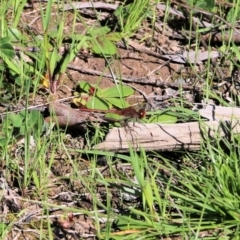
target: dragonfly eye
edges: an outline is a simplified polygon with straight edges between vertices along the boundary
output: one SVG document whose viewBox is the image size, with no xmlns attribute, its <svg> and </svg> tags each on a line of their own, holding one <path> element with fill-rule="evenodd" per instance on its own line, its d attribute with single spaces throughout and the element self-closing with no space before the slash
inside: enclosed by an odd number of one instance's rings
<svg viewBox="0 0 240 240">
<path fill-rule="evenodd" d="M 139 118 L 144 118 L 146 116 L 146 112 L 145 109 L 140 109 L 139 112 Z"/>
</svg>

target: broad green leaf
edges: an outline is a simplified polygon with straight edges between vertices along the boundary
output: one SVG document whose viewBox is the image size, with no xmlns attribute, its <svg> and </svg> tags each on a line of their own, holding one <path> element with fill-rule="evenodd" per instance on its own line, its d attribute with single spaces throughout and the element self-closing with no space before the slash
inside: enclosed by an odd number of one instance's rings
<svg viewBox="0 0 240 240">
<path fill-rule="evenodd" d="M 19 64 L 14 60 L 12 60 L 15 54 L 13 47 L 10 43 L 9 41 L 10 41 L 8 37 L 5 37 L 0 39 L 0 56 L 6 64 L 10 70 L 11 70 L 15 73 L 20 74 L 21 70 L 19 67 Z"/>
<path fill-rule="evenodd" d="M 105 101 L 93 96 L 94 97 L 92 97 L 87 101 L 86 106 L 88 108 L 93 109 L 104 110 L 108 110 L 110 108 L 109 104 Z"/>
<path fill-rule="evenodd" d="M 128 107 L 130 106 L 128 102 L 124 99 L 116 98 L 103 98 L 112 105 L 118 108 L 123 108 Z"/>
<path fill-rule="evenodd" d="M 23 135 L 25 134 L 26 130 L 30 131 L 34 136 L 36 136 L 41 137 L 39 136 L 42 132 L 43 126 L 43 118 L 40 112 L 36 110 L 33 110 L 28 113 L 26 117 L 26 115 L 25 109 L 18 114 L 20 115 L 23 120 L 24 118 L 24 124 L 22 124 L 20 128 L 19 133 Z M 27 125 L 27 128 L 26 127 Z"/>
<path fill-rule="evenodd" d="M 0 47 L 1 57 L 3 57 L 2 55 L 4 54 L 7 58 L 12 59 L 14 57 L 15 53 L 13 47 L 10 42 L 10 40 L 7 36 L 6 38 L 1 38 L 0 41 Z"/>
<path fill-rule="evenodd" d="M 0 47 L 2 44 L 9 43 L 10 42 L 10 38 L 8 37 L 3 37 L 5 38 L 0 38 Z"/>
<path fill-rule="evenodd" d="M 44 130 L 44 121 L 43 117 L 40 112 L 36 110 L 32 110 L 29 115 L 29 120 L 27 121 L 31 122 L 32 125 L 33 135 L 35 139 L 39 139 L 41 137 L 42 133 Z"/>
<path fill-rule="evenodd" d="M 89 93 L 90 88 L 92 87 L 96 89 L 97 88 L 94 84 L 94 86 L 85 81 L 80 81 L 79 84 L 80 89 L 87 93 Z"/>
<path fill-rule="evenodd" d="M 68 37 L 73 40 L 76 41 L 81 41 L 85 36 L 78 34 L 74 34 L 76 33 L 72 34 L 69 34 Z"/>
<path fill-rule="evenodd" d="M 10 140 L 6 137 L 2 136 L 0 136 L 0 147 L 6 147 L 8 145 L 9 141 Z M 1 228 L 0 230 L 0 235 L 1 233 Z"/>
<path fill-rule="evenodd" d="M 0 233 L 1 235 L 5 232 L 4 231 L 7 227 L 7 225 L 6 224 L 1 222 L 0 225 Z"/>
<path fill-rule="evenodd" d="M 4 94 L 1 98 L 0 96 L 0 101 L 3 103 L 8 103 L 9 105 L 12 98 L 12 94 L 10 93 L 6 93 L 8 94 Z"/>
<path fill-rule="evenodd" d="M 40 112 L 36 110 L 32 110 L 29 114 L 30 122 L 32 126 L 36 124 L 37 123 L 39 123 L 39 120 L 43 119 L 42 118 L 42 116 Z"/>
<path fill-rule="evenodd" d="M 100 95 L 106 98 L 121 97 L 127 97 L 133 94 L 134 92 L 133 88 L 132 88 L 128 86 L 121 86 L 117 85 L 119 86 L 113 86 L 113 87 L 100 90 L 99 91 L 99 97 Z"/>
<path fill-rule="evenodd" d="M 31 110 L 27 115 L 27 119 L 28 117 L 27 121 L 29 121 L 29 122 L 28 126 L 31 127 L 32 127 L 38 122 L 40 117 L 41 117 L 41 113 L 39 111 L 35 110 Z M 26 114 L 25 110 L 23 110 L 18 114 L 20 115 L 22 119 L 26 119 Z"/>
<path fill-rule="evenodd" d="M 9 113 L 4 120 L 5 121 L 6 121 L 14 127 L 20 127 L 22 124 L 22 118 L 19 114 Z"/>
<path fill-rule="evenodd" d="M 117 49 L 114 43 L 113 43 L 105 37 L 107 36 L 100 36 L 102 37 L 98 37 L 94 40 L 91 41 L 92 45 L 91 49 L 93 53 L 101 55 L 101 54 L 108 55 L 113 55 L 117 53 Z"/>
<path fill-rule="evenodd" d="M 17 61 L 13 59 L 11 59 L 12 53 L 11 51 L 4 51 L 8 54 L 10 55 L 8 56 L 6 56 L 0 49 L 0 56 L 3 60 L 9 69 L 10 70 L 14 72 L 12 74 L 14 75 L 15 73 L 19 75 L 21 74 L 21 70 L 19 66 L 19 62 L 18 64 Z"/>
<path fill-rule="evenodd" d="M 108 27 L 106 25 L 105 27 L 93 28 L 89 30 L 89 35 L 91 35 L 93 37 L 104 35 L 105 35 L 112 30 Z"/>
<path fill-rule="evenodd" d="M 120 41 L 123 37 L 121 33 L 119 32 L 113 32 L 108 34 L 107 33 L 106 38 L 111 41 L 116 42 Z"/>
<path fill-rule="evenodd" d="M 239 8 L 237 9 L 235 8 L 231 8 L 228 12 L 226 19 L 227 21 L 231 23 L 232 21 L 233 23 L 233 19 L 235 21 L 239 21 L 240 17 L 240 13 Z"/>
<path fill-rule="evenodd" d="M 122 17 L 124 12 L 124 8 L 126 8 L 126 6 L 124 6 L 120 5 L 114 12 L 114 15 L 119 18 L 121 18 Z"/>
<path fill-rule="evenodd" d="M 15 78 L 15 82 L 20 88 L 23 84 L 22 79 L 20 76 L 16 76 Z"/>
<path fill-rule="evenodd" d="M 209 11 L 213 11 L 215 6 L 215 1 L 213 0 L 197 0 L 195 6 L 195 7 L 204 9 Z"/>
<path fill-rule="evenodd" d="M 8 28 L 8 37 L 13 41 L 18 41 L 23 39 L 23 35 L 22 34 L 18 29 L 14 28 Z"/>
</svg>

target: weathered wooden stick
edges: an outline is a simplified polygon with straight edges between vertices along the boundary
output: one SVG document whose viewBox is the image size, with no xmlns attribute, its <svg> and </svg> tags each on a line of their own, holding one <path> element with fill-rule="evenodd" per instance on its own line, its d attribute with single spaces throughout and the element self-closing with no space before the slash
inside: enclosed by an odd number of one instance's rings
<svg viewBox="0 0 240 240">
<path fill-rule="evenodd" d="M 121 128 L 113 128 L 107 135 L 105 141 L 95 146 L 94 149 L 112 151 L 125 152 L 129 150 L 129 146 L 139 151 L 142 148 L 146 150 L 171 151 L 179 149 L 194 150 L 200 149 L 202 143 L 206 138 L 223 137 L 229 134 L 235 134 L 240 133 L 240 108 L 232 108 L 212 106 L 208 106 L 207 108 L 200 111 L 200 115 L 201 115 L 212 120 L 208 121 L 201 120 L 198 122 L 193 122 L 177 124 L 149 124 L 129 123 L 129 127 Z"/>
</svg>

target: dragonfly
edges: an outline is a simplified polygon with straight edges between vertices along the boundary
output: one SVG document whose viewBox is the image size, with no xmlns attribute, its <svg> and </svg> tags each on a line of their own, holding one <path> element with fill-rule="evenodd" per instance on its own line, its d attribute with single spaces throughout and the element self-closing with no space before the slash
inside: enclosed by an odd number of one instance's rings
<svg viewBox="0 0 240 240">
<path fill-rule="evenodd" d="M 80 108 L 80 111 L 98 113 L 106 113 L 104 119 L 107 120 L 114 122 L 130 119 L 141 119 L 145 117 L 146 115 L 146 113 L 145 108 L 141 108 L 138 110 L 136 109 L 132 106 L 129 107 L 121 109 L 117 109 L 103 110 L 96 109 Z M 107 114 L 111 114 L 111 113 L 115 115 L 119 115 L 123 117 L 122 119 L 114 118 L 116 117 L 110 117 L 112 116 Z"/>
</svg>

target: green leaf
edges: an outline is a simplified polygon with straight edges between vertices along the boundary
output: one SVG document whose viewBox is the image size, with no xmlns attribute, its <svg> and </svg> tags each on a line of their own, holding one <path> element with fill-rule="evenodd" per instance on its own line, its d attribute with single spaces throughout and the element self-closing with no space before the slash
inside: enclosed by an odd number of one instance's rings
<svg viewBox="0 0 240 240">
<path fill-rule="evenodd" d="M 47 3 L 46 12 L 44 16 L 44 18 L 42 15 L 43 27 L 44 32 L 46 32 L 49 26 L 51 17 L 53 2 L 52 4 L 52 0 L 48 0 Z"/>
<path fill-rule="evenodd" d="M 40 188 L 40 182 L 39 177 L 37 171 L 34 170 L 32 173 L 33 181 L 36 187 L 39 188 Z"/>
<path fill-rule="evenodd" d="M 144 186 L 142 188 L 143 194 L 145 198 L 147 205 L 148 203 L 148 207 L 150 210 L 151 214 L 154 214 L 154 199 L 153 194 L 152 187 L 150 183 L 149 179 L 146 179 L 144 182 Z"/>
<path fill-rule="evenodd" d="M 85 81 L 80 81 L 79 84 L 80 89 L 87 93 L 89 93 L 90 88 L 92 87 L 96 89 L 98 88 L 98 87 L 94 85 L 94 86 Z"/>
<path fill-rule="evenodd" d="M 124 216 L 124 215 L 118 218 L 115 223 L 117 227 L 118 228 L 123 231 L 125 230 L 134 229 L 147 229 L 149 226 L 146 222 L 138 219 L 138 216 L 130 215 L 129 213 L 129 216 Z"/>
<path fill-rule="evenodd" d="M 0 232 L 1 236 L 4 232 L 4 231 L 7 227 L 8 226 L 4 223 L 0 223 Z"/>
<path fill-rule="evenodd" d="M 214 0 L 202 0 L 200 1 L 198 0 L 196 4 L 196 8 L 197 7 L 210 11 L 214 11 L 213 10 L 215 6 L 215 4 Z"/>
<path fill-rule="evenodd" d="M 80 35 L 80 36 L 78 40 L 77 37 L 78 35 L 74 35 L 72 43 L 69 51 L 63 59 L 60 69 L 60 72 L 63 73 L 66 71 L 68 65 L 76 56 L 79 52 L 81 48 L 85 49 L 86 47 L 87 49 L 88 45 L 87 43 L 88 37 Z M 80 40 L 81 41 L 77 44 L 74 43 L 77 41 L 78 41 Z"/>
<path fill-rule="evenodd" d="M 101 55 L 102 54 L 110 56 L 115 54 L 117 53 L 117 49 L 114 43 L 113 43 L 105 37 L 107 36 L 100 36 L 102 37 L 97 37 L 96 39 L 91 41 L 92 45 L 91 49 L 93 53 Z"/>
<path fill-rule="evenodd" d="M 12 60 L 4 55 L 3 56 L 0 52 L 0 56 L 4 59 L 3 60 L 11 71 L 14 72 L 11 74 L 15 73 L 19 75 L 21 74 L 21 68 L 19 67 L 19 63 L 14 59 L 12 59 Z"/>
<path fill-rule="evenodd" d="M 28 114 L 27 117 L 28 117 L 27 121 L 29 121 L 28 123 L 28 127 L 33 128 L 35 124 L 39 122 L 39 119 L 43 118 L 42 117 L 41 113 L 39 111 L 35 110 L 31 110 Z M 22 111 L 18 114 L 20 115 L 22 119 L 26 119 L 26 114 L 25 110 Z"/>
<path fill-rule="evenodd" d="M 119 32 L 113 32 L 106 35 L 106 37 L 107 39 L 114 42 L 118 42 L 118 41 L 122 40 L 123 37 L 121 33 Z"/>
<path fill-rule="evenodd" d="M 15 79 L 15 83 L 20 87 L 23 85 L 22 80 L 23 79 L 19 76 L 16 76 Z"/>
<path fill-rule="evenodd" d="M 233 43 L 233 46 L 231 48 L 232 52 L 236 55 L 237 59 L 240 60 L 240 52 L 237 46 Z"/>
<path fill-rule="evenodd" d="M 3 37 L 5 38 L 0 38 L 0 47 L 2 44 L 9 43 L 10 42 L 10 38 L 8 37 Z"/>
<path fill-rule="evenodd" d="M 113 87 L 100 90 L 99 91 L 99 96 L 102 96 L 106 98 L 119 97 L 127 97 L 133 94 L 134 92 L 133 88 L 132 88 L 128 86 L 121 86 L 117 85 L 119 86 L 113 86 Z"/>
<path fill-rule="evenodd" d="M 25 110 L 24 110 L 20 112 L 19 115 L 23 121 L 23 125 L 22 123 L 19 130 L 19 134 L 24 135 L 26 132 L 27 131 L 31 133 L 35 138 L 36 139 L 38 139 L 41 135 L 43 131 L 44 125 L 44 121 L 42 116 L 40 112 L 36 110 L 31 110 L 28 114 L 27 112 L 27 117 Z"/>
<path fill-rule="evenodd" d="M 18 63 L 14 60 L 12 60 L 15 55 L 15 53 L 13 47 L 10 43 L 10 39 L 7 37 L 0 39 L 0 56 L 8 67 L 11 70 L 15 73 L 20 74 L 21 70 L 19 67 L 19 63 Z"/>
<path fill-rule="evenodd" d="M 4 120 L 4 122 L 6 121 L 14 127 L 20 127 L 22 124 L 22 118 L 19 114 L 9 113 Z"/>
<path fill-rule="evenodd" d="M 18 41 L 23 39 L 23 37 L 21 33 L 18 29 L 14 28 L 8 28 L 8 37 L 13 41 Z"/>
<path fill-rule="evenodd" d="M 126 11 L 123 9 L 127 7 L 121 5 L 114 11 L 114 15 L 118 18 L 121 18 L 122 17 L 124 12 Z"/>
<path fill-rule="evenodd" d="M 111 29 L 109 27 L 105 26 L 106 27 L 93 28 L 89 30 L 89 35 L 91 35 L 93 37 L 106 35 L 107 33 L 111 31 Z"/>
<path fill-rule="evenodd" d="M 12 59 L 13 58 L 15 54 L 12 44 L 10 43 L 10 39 L 7 37 L 3 38 L 1 38 L 0 41 L 0 49 L 1 55 L 3 54 L 8 58 Z"/>
<path fill-rule="evenodd" d="M 1 136 L 0 137 L 0 147 L 6 147 L 8 145 L 9 139 L 7 137 Z M 1 233 L 1 228 L 0 230 L 0 235 Z"/>
<path fill-rule="evenodd" d="M 123 108 L 128 107 L 130 106 L 128 102 L 124 99 L 114 98 L 106 98 L 104 99 L 112 105 L 118 108 Z"/>
<path fill-rule="evenodd" d="M 236 8 L 231 8 L 228 12 L 226 19 L 228 22 L 232 22 L 234 21 L 232 20 L 237 21 L 240 19 L 240 14 L 239 7 L 237 11 L 236 12 Z"/>
<path fill-rule="evenodd" d="M 104 110 L 108 110 L 110 108 L 109 104 L 105 101 L 96 97 L 92 96 L 94 97 L 92 97 L 87 101 L 86 106 L 88 108 L 93 109 Z"/>
<path fill-rule="evenodd" d="M 33 125 L 38 122 L 40 117 L 42 116 L 40 112 L 36 110 L 32 110 L 29 115 L 30 116 L 31 124 Z"/>
<path fill-rule="evenodd" d="M 53 75 L 56 65 L 59 59 L 59 56 L 56 48 L 54 48 L 53 51 L 50 56 L 50 71 L 51 75 Z"/>
<path fill-rule="evenodd" d="M 88 82 L 84 81 L 81 81 L 77 84 L 79 84 L 80 89 L 86 91 L 84 92 L 88 92 L 88 91 L 91 86 Z"/>
<path fill-rule="evenodd" d="M 203 9 L 209 11 L 213 11 L 215 6 L 215 1 L 213 0 L 187 0 L 187 2 L 188 2 L 190 6 L 194 6 L 194 7 Z"/>
</svg>

